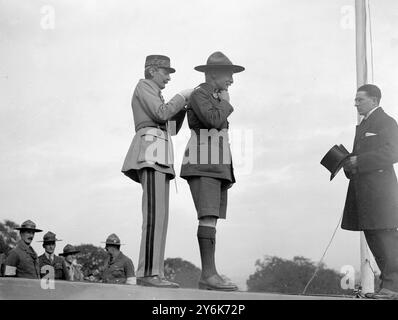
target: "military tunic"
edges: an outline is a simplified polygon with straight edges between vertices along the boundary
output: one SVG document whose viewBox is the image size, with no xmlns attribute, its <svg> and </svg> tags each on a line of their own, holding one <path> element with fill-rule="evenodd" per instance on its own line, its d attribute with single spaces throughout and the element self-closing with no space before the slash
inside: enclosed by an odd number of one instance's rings
<svg viewBox="0 0 398 320">
<path fill-rule="evenodd" d="M 27 278 L 36 279 L 40 278 L 39 264 L 37 255 L 33 248 L 25 243 L 23 240 L 20 240 L 15 248 L 9 252 L 5 262 L 6 267 L 5 274 L 7 276 L 14 276 L 22 278 Z M 14 275 L 8 272 L 9 267 L 16 268 Z"/>
<path fill-rule="evenodd" d="M 107 283 L 125 284 L 128 278 L 135 276 L 134 266 L 132 260 L 124 255 L 121 251 L 115 260 L 109 259 L 107 263 L 106 267 L 102 275 L 102 280 Z"/>
</svg>

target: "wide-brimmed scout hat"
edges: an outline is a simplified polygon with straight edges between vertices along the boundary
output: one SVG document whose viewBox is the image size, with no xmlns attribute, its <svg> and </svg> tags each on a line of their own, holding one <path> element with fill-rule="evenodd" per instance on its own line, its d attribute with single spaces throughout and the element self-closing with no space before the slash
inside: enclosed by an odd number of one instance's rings
<svg viewBox="0 0 398 320">
<path fill-rule="evenodd" d="M 67 255 L 79 253 L 80 251 L 78 250 L 73 246 L 69 244 L 67 244 L 63 249 L 63 253 L 58 254 L 61 256 L 67 256 Z"/>
<path fill-rule="evenodd" d="M 343 145 L 338 145 L 340 146 L 335 145 L 329 150 L 323 158 L 320 163 L 327 169 L 331 172 L 330 180 L 332 180 L 342 168 L 345 159 L 350 156 L 350 154 Z"/>
<path fill-rule="evenodd" d="M 163 68 L 169 71 L 169 73 L 175 73 L 176 71 L 175 69 L 170 66 L 170 58 L 166 56 L 162 55 L 148 55 L 146 58 L 145 64 L 145 68 L 150 66 L 154 66 L 159 68 Z"/>
<path fill-rule="evenodd" d="M 28 221 L 23 222 L 21 226 L 14 229 L 22 231 L 26 230 L 30 230 L 34 232 L 40 232 L 44 231 L 36 228 L 36 224 L 32 221 L 30 220 L 26 220 Z"/>
<path fill-rule="evenodd" d="M 41 241 L 39 241 L 37 242 L 50 243 L 58 241 L 63 241 L 61 240 L 56 238 L 56 234 L 54 234 L 54 233 L 50 231 L 48 232 L 43 236 L 43 240 Z"/>
<path fill-rule="evenodd" d="M 226 55 L 221 52 L 217 51 L 210 55 L 208 59 L 207 60 L 207 64 L 205 65 L 200 65 L 195 67 L 194 69 L 200 72 L 205 72 L 208 70 L 221 69 L 232 70 L 234 74 L 235 73 L 238 73 L 243 71 L 246 69 L 243 67 L 238 65 L 234 65 Z"/>
<path fill-rule="evenodd" d="M 104 243 L 107 245 L 124 245 L 122 244 L 121 244 L 120 239 L 117 235 L 113 233 L 114 234 L 109 235 L 105 242 L 101 242 Z"/>
</svg>

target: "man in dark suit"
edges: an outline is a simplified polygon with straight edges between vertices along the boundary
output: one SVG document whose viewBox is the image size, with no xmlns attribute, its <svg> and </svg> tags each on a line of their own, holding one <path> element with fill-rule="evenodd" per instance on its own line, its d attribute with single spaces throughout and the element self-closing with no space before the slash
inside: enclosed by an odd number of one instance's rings
<svg viewBox="0 0 398 320">
<path fill-rule="evenodd" d="M 222 52 L 214 52 L 208 59 L 206 65 L 198 66 L 194 69 L 205 73 L 206 82 L 195 88 L 190 98 L 190 102 L 187 109 L 187 114 L 191 135 L 184 156 L 183 164 L 181 170 L 181 175 L 189 184 L 199 222 L 197 234 L 201 256 L 202 270 L 198 288 L 212 290 L 233 291 L 238 289 L 236 285 L 224 279 L 218 274 L 215 264 L 215 241 L 217 219 L 226 219 L 227 197 L 227 191 L 235 181 L 233 172 L 231 155 L 228 137 L 229 124 L 227 119 L 234 109 L 229 101 L 228 87 L 233 83 L 233 73 L 242 72 L 244 68 L 233 64 Z"/>
<path fill-rule="evenodd" d="M 393 164 L 398 162 L 398 127 L 396 121 L 385 113 L 379 105 L 381 97 L 381 91 L 377 86 L 368 84 L 358 88 L 355 100 L 355 106 L 364 120 L 357 126 L 352 155 L 344 162 L 344 168 L 346 175 L 350 180 L 344 211 L 342 225 L 343 229 L 355 231 L 363 231 L 370 249 L 381 272 L 381 288 L 375 297 L 398 298 L 398 186 Z"/>
<path fill-rule="evenodd" d="M 56 246 L 56 242 L 62 240 L 57 239 L 55 234 L 49 230 L 43 237 L 43 241 L 38 241 L 43 243 L 43 247 L 45 251 L 42 255 L 38 257 L 39 264 L 40 270 L 40 277 L 42 278 L 49 273 L 49 269 L 53 270 L 54 274 L 54 280 L 69 280 L 69 274 L 66 265 L 65 261 L 63 258 L 56 255 L 54 253 Z"/>
</svg>

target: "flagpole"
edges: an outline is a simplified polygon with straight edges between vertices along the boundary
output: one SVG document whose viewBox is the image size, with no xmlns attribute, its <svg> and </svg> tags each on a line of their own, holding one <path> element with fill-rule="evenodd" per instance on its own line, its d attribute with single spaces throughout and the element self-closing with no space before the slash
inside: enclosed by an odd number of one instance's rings
<svg viewBox="0 0 398 320">
<path fill-rule="evenodd" d="M 368 82 L 367 48 L 367 21 L 366 0 L 355 0 L 356 24 L 356 61 L 357 83 L 357 88 Z M 360 266 L 362 294 L 370 293 L 374 293 L 374 275 L 370 263 L 370 255 L 364 232 L 360 232 L 360 256 L 361 268 Z M 359 124 L 361 120 L 358 113 L 357 122 Z"/>
</svg>

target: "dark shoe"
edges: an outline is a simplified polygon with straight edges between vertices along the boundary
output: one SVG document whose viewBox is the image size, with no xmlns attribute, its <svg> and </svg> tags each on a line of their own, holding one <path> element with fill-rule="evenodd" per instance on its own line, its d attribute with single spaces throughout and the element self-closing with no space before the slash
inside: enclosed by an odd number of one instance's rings
<svg viewBox="0 0 398 320">
<path fill-rule="evenodd" d="M 364 295 L 368 298 L 375 299 L 398 300 L 398 292 L 393 291 L 385 288 L 382 288 L 379 292 L 375 293 L 368 294 Z"/>
<path fill-rule="evenodd" d="M 217 274 L 211 276 L 206 279 L 200 279 L 199 284 L 199 289 L 209 290 L 230 291 L 234 291 L 238 290 L 238 287 L 233 283 L 229 281 L 226 281 L 223 279 Z"/>
<path fill-rule="evenodd" d="M 158 276 L 146 276 L 148 277 L 143 277 L 137 278 L 137 285 L 144 286 L 152 287 L 165 288 L 178 288 L 179 286 L 177 283 L 171 282 L 165 279 L 162 279 Z"/>
</svg>

